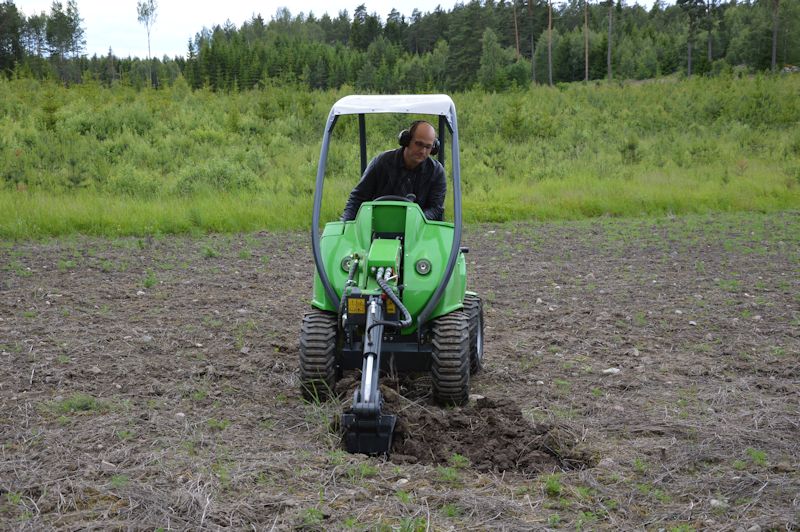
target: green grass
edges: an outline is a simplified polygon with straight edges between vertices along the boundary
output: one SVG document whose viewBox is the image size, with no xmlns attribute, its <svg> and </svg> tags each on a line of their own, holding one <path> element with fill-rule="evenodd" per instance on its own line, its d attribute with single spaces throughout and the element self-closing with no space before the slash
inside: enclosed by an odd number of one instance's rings
<svg viewBox="0 0 800 532">
<path fill-rule="evenodd" d="M 296 229 L 308 227 L 322 130 L 330 106 L 345 93 L 338 91 L 302 93 L 286 86 L 230 94 L 172 88 L 140 92 L 124 87 L 108 89 L 90 83 L 66 88 L 47 82 L 2 79 L 0 109 L 0 239 L 24 239 L 80 233 L 105 236 Z M 459 114 L 464 217 L 467 222 L 657 216 L 668 214 L 751 211 L 766 212 L 800 208 L 799 76 L 732 78 L 721 77 L 633 84 L 564 84 L 557 88 L 539 87 L 497 94 L 472 91 L 453 95 Z M 340 118 L 329 157 L 321 219 L 336 220 L 359 174 L 356 118 Z M 371 156 L 394 146 L 397 131 L 408 124 L 409 116 L 367 117 Z M 69 270 L 75 262 L 65 258 L 59 268 Z M 449 197 L 445 215 L 452 217 L 452 201 Z M 230 128 L 229 116 L 238 116 L 236 128 Z M 264 105 L 281 107 L 264 115 Z"/>
</svg>

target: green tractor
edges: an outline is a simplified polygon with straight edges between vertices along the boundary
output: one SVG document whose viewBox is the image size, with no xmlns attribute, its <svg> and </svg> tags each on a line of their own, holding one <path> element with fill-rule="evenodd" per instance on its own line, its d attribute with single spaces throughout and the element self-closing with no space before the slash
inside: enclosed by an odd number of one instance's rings
<svg viewBox="0 0 800 532">
<path fill-rule="evenodd" d="M 461 247 L 462 223 L 458 133 L 455 105 L 446 95 L 354 96 L 343 97 L 333 105 L 324 130 L 314 196 L 312 231 L 312 247 L 316 270 L 311 310 L 303 318 L 300 337 L 300 378 L 303 395 L 307 400 L 322 401 L 331 396 L 342 371 L 361 368 L 361 380 L 350 409 L 341 416 L 346 449 L 352 453 L 389 454 L 397 416 L 385 413 L 379 385 L 380 372 L 431 374 L 433 400 L 439 405 L 463 405 L 468 401 L 470 376 L 481 369 L 483 362 L 483 311 L 480 296 L 467 290 L 466 249 Z M 450 133 L 450 169 L 453 191 L 454 223 L 427 220 L 418 204 L 406 197 L 384 196 L 362 204 L 354 220 L 328 222 L 320 235 L 320 216 L 325 170 L 332 132 L 340 115 L 358 115 L 362 175 L 367 165 L 366 114 L 395 113 L 438 116 L 439 147 L 438 159 L 445 166 L 446 131 Z"/>
</svg>

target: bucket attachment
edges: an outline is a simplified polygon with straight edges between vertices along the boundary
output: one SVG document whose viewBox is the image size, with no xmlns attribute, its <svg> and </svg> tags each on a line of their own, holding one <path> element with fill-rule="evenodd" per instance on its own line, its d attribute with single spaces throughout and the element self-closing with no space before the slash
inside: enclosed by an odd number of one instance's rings
<svg viewBox="0 0 800 532">
<path fill-rule="evenodd" d="M 391 448 L 393 433 L 396 422 L 396 416 L 389 414 L 379 414 L 375 417 L 369 418 L 350 413 L 344 413 L 341 418 L 344 431 L 344 439 L 346 448 L 349 453 L 357 453 L 370 455 L 389 454 Z"/>
</svg>

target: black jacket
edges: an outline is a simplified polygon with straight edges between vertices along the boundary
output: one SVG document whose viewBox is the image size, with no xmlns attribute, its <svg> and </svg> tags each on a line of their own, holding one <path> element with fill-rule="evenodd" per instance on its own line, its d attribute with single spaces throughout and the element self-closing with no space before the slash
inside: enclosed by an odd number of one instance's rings
<svg viewBox="0 0 800 532">
<path fill-rule="evenodd" d="M 403 161 L 403 148 L 387 151 L 375 157 L 368 165 L 361 179 L 351 193 L 341 217 L 342 221 L 354 220 L 361 203 L 386 195 L 394 195 L 405 196 L 413 193 L 416 197 L 415 202 L 420 205 L 426 218 L 430 220 L 442 220 L 444 212 L 444 201 L 446 193 L 446 180 L 443 166 L 437 161 L 429 157 L 414 170 L 406 170 Z"/>
</svg>

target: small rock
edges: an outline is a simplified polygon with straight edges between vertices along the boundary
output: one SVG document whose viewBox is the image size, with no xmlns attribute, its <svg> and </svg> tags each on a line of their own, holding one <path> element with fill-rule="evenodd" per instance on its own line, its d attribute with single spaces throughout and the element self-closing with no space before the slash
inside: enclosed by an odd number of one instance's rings
<svg viewBox="0 0 800 532">
<path fill-rule="evenodd" d="M 141 339 L 143 343 L 149 343 L 153 341 L 153 337 L 148 335 L 144 335 Z"/>
<path fill-rule="evenodd" d="M 754 317 L 753 315 L 753 320 L 757 321 L 761 321 L 762 320 L 762 316 L 760 315 L 755 315 Z"/>
<path fill-rule="evenodd" d="M 136 295 L 139 296 L 144 296 L 146 293 L 144 291 L 140 290 L 136 292 Z"/>
<path fill-rule="evenodd" d="M 728 505 L 727 501 L 723 499 L 712 499 L 708 502 L 710 502 L 710 506 L 713 508 L 726 508 Z"/>
<path fill-rule="evenodd" d="M 401 478 L 397 480 L 395 484 L 399 486 L 402 486 L 408 483 L 410 481 L 406 478 Z"/>
<path fill-rule="evenodd" d="M 110 471 L 116 469 L 116 465 L 107 461 L 103 460 L 105 461 L 101 461 L 101 469 L 105 471 Z"/>
<path fill-rule="evenodd" d="M 179 412 L 175 414 L 176 419 L 181 420 L 185 419 L 185 413 L 181 412 Z"/>
<path fill-rule="evenodd" d="M 614 405 L 612 409 L 618 412 L 624 412 L 625 408 L 620 405 Z"/>
<path fill-rule="evenodd" d="M 689 320 L 689 325 L 694 326 L 698 325 L 697 324 L 696 321 L 691 320 L 690 322 Z"/>
<path fill-rule="evenodd" d="M 243 315 L 251 313 L 250 312 L 250 311 L 244 308 L 241 308 L 236 310 L 236 312 Z"/>
<path fill-rule="evenodd" d="M 485 399 L 485 396 L 477 394 L 470 394 L 469 396 L 469 400 L 472 401 L 476 401 L 480 400 Z"/>
<path fill-rule="evenodd" d="M 94 374 L 98 374 L 102 373 L 102 371 L 99 367 L 95 365 L 90 368 L 89 371 L 90 372 Z"/>
<path fill-rule="evenodd" d="M 752 526 L 747 529 L 747 532 L 761 532 L 762 528 L 757 524 Z"/>
<path fill-rule="evenodd" d="M 610 368 L 605 369 L 601 372 L 604 374 L 611 375 L 615 375 L 621 372 L 620 368 L 612 367 Z"/>
<path fill-rule="evenodd" d="M 608 457 L 605 457 L 598 462 L 597 467 L 600 468 L 608 469 L 612 469 L 616 467 L 616 462 L 612 459 Z"/>
<path fill-rule="evenodd" d="M 536 300 L 536 304 L 542 304 L 543 302 L 544 301 L 540 298 L 537 298 Z"/>
<path fill-rule="evenodd" d="M 684 314 L 683 313 L 683 311 L 679 310 L 675 310 L 675 314 L 680 315 Z"/>
<path fill-rule="evenodd" d="M 242 348 L 241 347 L 240 352 L 241 354 L 245 354 L 245 355 L 249 353 L 250 352 L 250 348 L 246 346 Z"/>
<path fill-rule="evenodd" d="M 634 347 L 631 351 L 631 355 L 635 357 L 639 357 L 640 355 L 640 353 L 638 349 Z"/>
<path fill-rule="evenodd" d="M 120 384 L 116 383 L 114 384 L 116 385 L 114 385 L 117 390 L 119 390 L 123 387 Z"/>
<path fill-rule="evenodd" d="M 540 380 L 538 380 L 537 382 L 536 380 L 536 385 L 542 386 L 543 384 L 544 386 L 544 382 Z"/>
<path fill-rule="evenodd" d="M 203 346 L 203 344 L 201 343 L 195 343 L 195 347 L 200 348 L 204 347 Z"/>
</svg>

